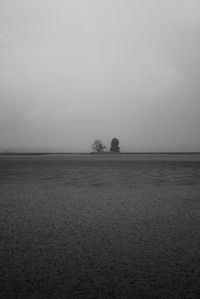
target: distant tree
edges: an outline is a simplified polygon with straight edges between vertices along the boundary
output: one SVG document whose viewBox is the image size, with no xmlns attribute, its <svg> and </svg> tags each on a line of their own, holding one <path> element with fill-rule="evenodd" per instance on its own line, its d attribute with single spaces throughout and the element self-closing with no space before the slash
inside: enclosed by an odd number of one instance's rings
<svg viewBox="0 0 200 299">
<path fill-rule="evenodd" d="M 119 140 L 117 138 L 113 138 L 111 141 L 111 145 L 110 150 L 112 152 L 119 152 L 120 151 L 120 147 L 118 146 L 119 144 Z"/>
<path fill-rule="evenodd" d="M 101 140 L 95 140 L 93 144 L 92 145 L 93 150 L 94 150 L 99 153 L 103 152 L 106 147 L 107 146 L 104 146 Z"/>
</svg>

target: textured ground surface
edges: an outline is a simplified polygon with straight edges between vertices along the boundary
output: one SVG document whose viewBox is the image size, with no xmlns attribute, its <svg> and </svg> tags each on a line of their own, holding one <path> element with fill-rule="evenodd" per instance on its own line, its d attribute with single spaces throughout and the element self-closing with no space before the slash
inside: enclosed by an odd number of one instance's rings
<svg viewBox="0 0 200 299">
<path fill-rule="evenodd" d="M 1 278 L 3 282 L 1 290 L 1 298 L 145 298 L 197 298 L 200 294 L 199 280 L 200 276 L 200 156 L 196 155 L 49 155 L 45 156 L 0 156 L 1 260 Z"/>
</svg>

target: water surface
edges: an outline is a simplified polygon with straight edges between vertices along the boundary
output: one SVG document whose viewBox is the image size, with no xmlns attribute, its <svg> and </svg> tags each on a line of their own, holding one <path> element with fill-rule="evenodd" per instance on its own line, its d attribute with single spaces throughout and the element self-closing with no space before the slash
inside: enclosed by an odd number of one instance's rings
<svg viewBox="0 0 200 299">
<path fill-rule="evenodd" d="M 199 293 L 200 225 L 200 155 L 194 154 L 158 154 L 90 155 L 64 155 L 25 156 L 0 156 L 0 178 L 1 232 L 3 264 L 1 268 L 4 286 L 1 290 L 3 296 L 10 298 L 134 298 L 184 298 L 197 298 Z"/>
</svg>

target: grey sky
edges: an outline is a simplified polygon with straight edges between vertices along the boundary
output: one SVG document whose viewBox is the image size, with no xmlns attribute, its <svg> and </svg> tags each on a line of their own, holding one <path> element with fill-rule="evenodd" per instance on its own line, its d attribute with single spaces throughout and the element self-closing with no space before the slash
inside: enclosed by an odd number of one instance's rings
<svg viewBox="0 0 200 299">
<path fill-rule="evenodd" d="M 0 147 L 27 147 L 64 148 L 68 151 L 90 151 L 92 142 L 97 138 L 102 140 L 108 147 L 112 137 L 119 137 L 122 151 L 200 151 L 200 0 L 194 0 L 46 0 L 0 0 Z"/>
</svg>

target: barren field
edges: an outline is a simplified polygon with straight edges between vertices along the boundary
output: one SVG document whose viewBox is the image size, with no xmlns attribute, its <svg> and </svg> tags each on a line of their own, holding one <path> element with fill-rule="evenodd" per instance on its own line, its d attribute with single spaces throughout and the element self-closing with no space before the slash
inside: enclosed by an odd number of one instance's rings
<svg viewBox="0 0 200 299">
<path fill-rule="evenodd" d="M 200 155 L 137 154 L 133 155 L 55 155 L 22 155 L 0 156 L 1 256 L 1 298 L 112 298 L 200 298 Z"/>
</svg>

